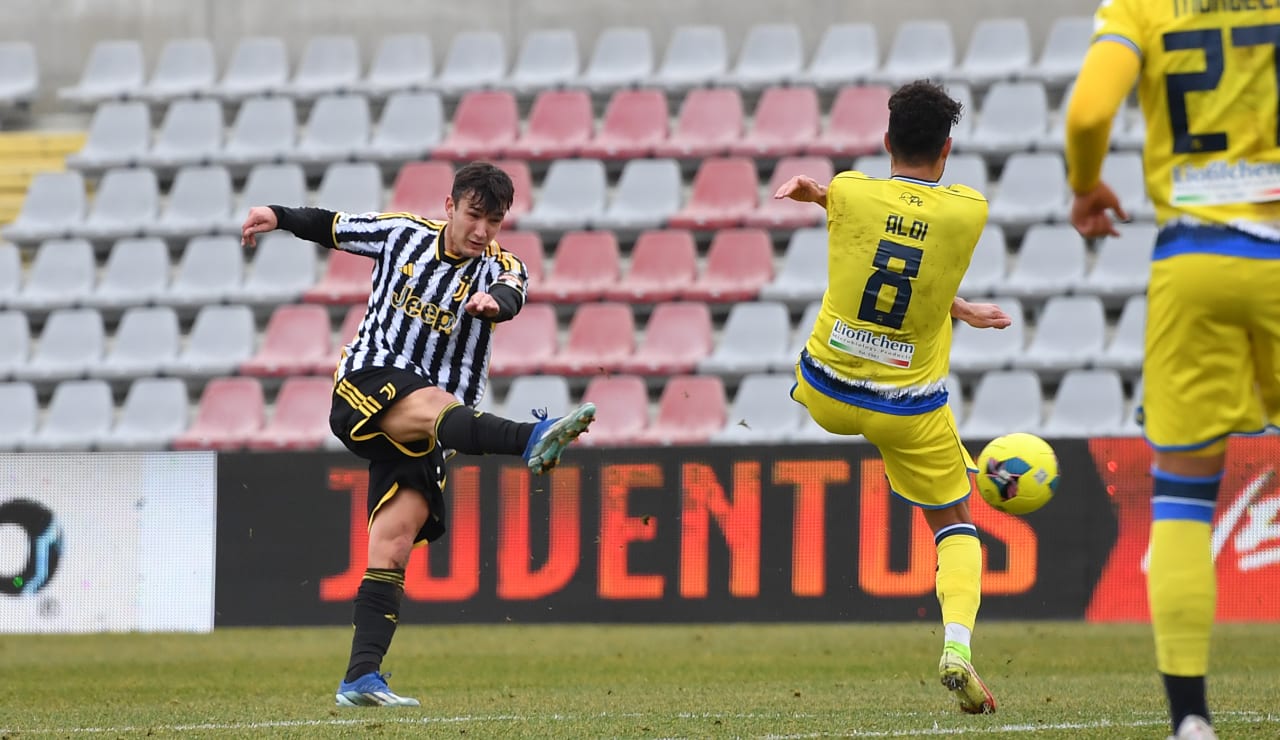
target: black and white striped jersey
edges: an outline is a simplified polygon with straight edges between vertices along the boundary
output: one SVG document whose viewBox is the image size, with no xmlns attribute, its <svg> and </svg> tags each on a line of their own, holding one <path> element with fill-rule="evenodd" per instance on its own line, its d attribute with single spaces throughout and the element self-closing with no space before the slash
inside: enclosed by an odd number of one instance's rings
<svg viewBox="0 0 1280 740">
<path fill-rule="evenodd" d="M 459 259 L 446 253 L 440 240 L 446 224 L 403 213 L 337 214 L 333 218 L 332 237 L 335 248 L 373 258 L 374 264 L 368 309 L 356 336 L 345 345 L 336 378 L 357 370 L 373 367 L 394 367 L 413 371 L 434 385 L 454 394 L 466 405 L 474 406 L 484 397 L 494 321 L 467 314 L 463 309 L 471 294 L 489 291 L 499 280 L 518 289 L 523 303 L 528 275 L 522 260 L 493 241 L 481 257 Z"/>
</svg>

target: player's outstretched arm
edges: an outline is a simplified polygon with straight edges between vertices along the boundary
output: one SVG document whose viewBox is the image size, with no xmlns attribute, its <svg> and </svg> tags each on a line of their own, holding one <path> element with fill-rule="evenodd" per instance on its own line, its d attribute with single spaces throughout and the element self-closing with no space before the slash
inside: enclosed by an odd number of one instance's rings
<svg viewBox="0 0 1280 740">
<path fill-rule="evenodd" d="M 957 297 L 953 301 L 951 309 L 951 316 L 964 322 L 976 328 L 989 328 L 1004 329 L 1012 324 L 1012 318 L 997 305 L 989 303 L 971 303 Z"/>
<path fill-rule="evenodd" d="M 335 247 L 334 236 L 334 226 L 337 213 L 329 210 L 309 207 L 293 208 L 276 205 L 252 207 L 242 227 L 242 244 L 252 247 L 256 245 L 256 235 L 278 229 L 289 231 L 300 238 L 320 244 L 327 247 Z"/>
<path fill-rule="evenodd" d="M 823 185 L 814 179 L 804 175 L 798 175 L 791 178 L 778 188 L 773 197 L 777 199 L 789 198 L 796 201 L 816 203 L 825 209 L 827 205 L 827 186 Z"/>
<path fill-rule="evenodd" d="M 1092 45 L 1086 55 L 1067 109 L 1065 151 L 1069 183 L 1074 195 L 1070 217 L 1073 225 L 1081 235 L 1087 238 L 1120 235 L 1112 223 L 1111 213 L 1123 222 L 1129 218 L 1115 194 L 1101 179 L 1101 168 L 1108 150 L 1111 124 L 1124 99 L 1136 81 L 1140 70 L 1140 60 L 1136 52 L 1124 43 L 1104 39 Z"/>
</svg>

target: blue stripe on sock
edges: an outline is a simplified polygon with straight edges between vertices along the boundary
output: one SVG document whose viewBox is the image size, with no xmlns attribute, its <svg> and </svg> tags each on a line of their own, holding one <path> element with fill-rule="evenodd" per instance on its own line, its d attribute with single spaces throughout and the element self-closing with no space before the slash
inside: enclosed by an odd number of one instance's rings
<svg viewBox="0 0 1280 740">
<path fill-rule="evenodd" d="M 1186 520 L 1211 523 L 1214 515 L 1214 506 L 1198 503 L 1189 503 L 1171 500 L 1153 499 L 1153 520 L 1157 521 L 1166 520 Z"/>
<path fill-rule="evenodd" d="M 953 535 L 967 535 L 977 537 L 977 531 L 975 525 L 964 523 L 959 523 L 944 527 L 935 533 L 935 544 L 939 544 L 944 539 Z"/>
<path fill-rule="evenodd" d="M 1222 476 L 1220 472 L 1217 476 L 1198 477 L 1182 476 L 1155 469 L 1153 469 L 1154 484 L 1153 489 L 1153 499 L 1168 498 L 1198 500 L 1212 503 L 1216 501 Z"/>
<path fill-rule="evenodd" d="M 1152 466 L 1151 473 L 1156 480 L 1168 481 L 1176 483 L 1196 484 L 1211 483 L 1215 484 L 1221 481 L 1223 477 L 1223 471 L 1211 476 L 1185 476 L 1167 472 Z"/>
</svg>

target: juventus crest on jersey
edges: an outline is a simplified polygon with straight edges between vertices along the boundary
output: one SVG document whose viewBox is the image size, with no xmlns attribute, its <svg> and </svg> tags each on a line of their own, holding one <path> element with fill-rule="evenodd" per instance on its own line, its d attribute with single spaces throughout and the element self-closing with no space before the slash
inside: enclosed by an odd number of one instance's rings
<svg viewBox="0 0 1280 740">
<path fill-rule="evenodd" d="M 464 258 L 446 254 L 441 239 L 446 223 L 401 213 L 367 214 L 362 215 L 339 213 L 334 222 L 334 242 L 339 249 L 375 259 L 368 310 L 356 336 L 346 344 L 336 377 L 367 367 L 394 367 L 414 371 L 436 386 L 457 395 L 468 407 L 480 402 L 485 389 L 494 322 L 467 314 L 463 308 L 472 294 L 488 291 L 499 280 L 519 290 L 523 301 L 528 274 L 522 261 L 493 242 L 480 257 Z"/>
</svg>

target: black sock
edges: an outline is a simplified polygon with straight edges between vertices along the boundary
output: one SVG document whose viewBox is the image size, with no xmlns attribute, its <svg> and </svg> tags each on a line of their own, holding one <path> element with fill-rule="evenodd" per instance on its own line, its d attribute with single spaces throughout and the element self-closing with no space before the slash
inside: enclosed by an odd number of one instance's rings
<svg viewBox="0 0 1280 740">
<path fill-rule="evenodd" d="M 445 410 L 438 420 L 436 427 L 436 437 L 441 446 L 465 454 L 494 454 L 523 455 L 536 423 L 520 423 L 460 405 Z"/>
<path fill-rule="evenodd" d="M 1207 707 L 1205 677 L 1201 676 L 1192 677 L 1174 676 L 1162 674 L 1163 681 L 1168 699 L 1172 724 L 1175 733 L 1183 720 L 1190 715 L 1198 715 L 1209 721 L 1210 717 Z"/>
<path fill-rule="evenodd" d="M 397 625 L 404 580 L 404 569 L 384 569 L 368 568 L 363 578 L 354 601 L 353 624 L 355 628 L 347 672 L 344 680 L 349 682 L 363 675 L 380 669 L 383 658 L 388 650 Z"/>
</svg>

